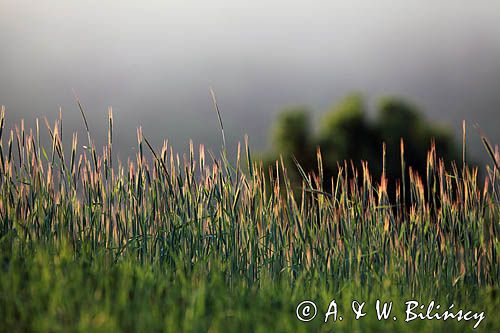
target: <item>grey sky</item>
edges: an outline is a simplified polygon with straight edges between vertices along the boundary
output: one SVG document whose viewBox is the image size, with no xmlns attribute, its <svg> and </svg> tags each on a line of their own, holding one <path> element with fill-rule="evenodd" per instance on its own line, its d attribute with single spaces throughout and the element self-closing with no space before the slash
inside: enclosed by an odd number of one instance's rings
<svg viewBox="0 0 500 333">
<path fill-rule="evenodd" d="M 165 1 L 40 1 L 0 0 L 0 104 L 7 105 L 8 119 L 14 121 L 23 116 L 30 123 L 34 117 L 54 117 L 62 105 L 68 131 L 81 129 L 82 125 L 73 102 L 72 88 L 76 91 L 88 109 L 90 122 L 97 136 L 103 136 L 107 105 L 112 105 L 115 111 L 117 141 L 124 156 L 135 141 L 134 128 L 141 123 L 156 143 L 166 136 L 181 150 L 191 136 L 197 142 L 219 143 L 217 121 L 211 109 L 208 88 L 211 84 L 217 92 L 230 140 L 239 140 L 246 132 L 259 148 L 263 149 L 273 116 L 281 107 L 292 104 L 306 104 L 319 113 L 350 91 L 361 91 L 373 102 L 381 95 L 397 95 L 407 97 L 425 110 L 430 118 L 446 122 L 455 128 L 459 128 L 461 119 L 479 123 L 496 143 L 500 142 L 500 1 L 251 1 L 197 1 L 187 0 Z"/>
</svg>

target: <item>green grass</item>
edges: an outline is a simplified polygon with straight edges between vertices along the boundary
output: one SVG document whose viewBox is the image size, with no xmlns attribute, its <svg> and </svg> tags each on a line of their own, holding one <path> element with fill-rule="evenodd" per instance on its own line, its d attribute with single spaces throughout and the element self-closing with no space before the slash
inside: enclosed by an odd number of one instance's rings
<svg viewBox="0 0 500 333">
<path fill-rule="evenodd" d="M 244 332 L 371 331 L 432 332 L 473 330 L 471 322 L 416 321 L 405 324 L 404 320 L 379 322 L 373 314 L 357 321 L 345 310 L 345 321 L 324 324 L 320 315 L 310 323 L 301 323 L 295 316 L 295 308 L 301 300 L 312 299 L 324 312 L 333 297 L 349 310 L 352 298 L 372 302 L 379 298 L 403 304 L 404 300 L 415 299 L 428 303 L 432 299 L 486 312 L 486 320 L 479 326 L 478 331 L 500 332 L 499 262 L 500 204 L 500 175 L 496 165 L 499 157 L 485 140 L 495 164 L 486 170 L 486 181 L 478 181 L 478 171 L 467 166 L 447 168 L 431 146 L 428 156 L 427 171 L 423 178 L 409 169 L 409 178 L 400 180 L 372 179 L 365 163 L 360 171 L 345 162 L 329 188 L 324 188 L 320 153 L 317 173 L 307 173 L 298 166 L 303 179 L 301 187 L 291 183 L 281 160 L 268 171 L 252 159 L 248 143 L 237 154 L 235 163 L 229 163 L 225 151 L 219 155 L 191 146 L 187 156 L 179 156 L 165 143 L 158 151 L 139 128 L 137 156 L 125 164 L 112 160 L 113 117 L 110 112 L 108 144 L 99 151 L 95 148 L 89 130 L 84 149 L 75 136 L 68 152 L 61 141 L 62 119 L 47 128 L 52 144 L 45 147 L 40 140 L 40 129 L 26 130 L 23 124 L 7 133 L 2 109 L 0 120 L 0 307 L 0 331 L 99 331 Z M 387 193 L 388 182 L 396 182 L 396 193 Z M 402 175 L 407 170 L 402 149 Z"/>
</svg>

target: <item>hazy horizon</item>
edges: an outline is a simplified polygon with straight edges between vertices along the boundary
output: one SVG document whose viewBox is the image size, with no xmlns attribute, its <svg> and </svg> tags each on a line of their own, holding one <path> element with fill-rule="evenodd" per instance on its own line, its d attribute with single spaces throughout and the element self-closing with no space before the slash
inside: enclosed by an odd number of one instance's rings
<svg viewBox="0 0 500 333">
<path fill-rule="evenodd" d="M 500 2 L 490 1 L 377 1 L 221 1 L 204 2 L 188 1 L 67 1 L 57 0 L 40 2 L 0 0 L 0 41 L 2 48 L 0 59 L 0 105 L 6 105 L 8 126 L 22 118 L 34 125 L 34 118 L 46 116 L 53 121 L 62 106 L 67 134 L 84 128 L 74 100 L 74 89 L 87 109 L 90 127 L 96 137 L 104 138 L 108 105 L 113 107 L 115 119 L 115 146 L 123 157 L 131 153 L 136 140 L 135 129 L 139 124 L 157 146 L 167 137 L 178 150 L 185 150 L 189 138 L 213 146 L 221 145 L 217 119 L 213 112 L 209 92 L 210 85 L 216 90 L 229 143 L 233 145 L 247 133 L 253 146 L 265 150 L 271 124 L 277 111 L 288 105 L 308 105 L 316 116 L 348 93 L 356 91 L 365 95 L 372 110 L 379 96 L 400 96 L 419 106 L 429 118 L 449 125 L 458 132 L 463 118 L 471 125 L 478 123 L 496 145 L 500 142 Z M 485 160 L 478 136 L 473 130 L 469 135 L 474 157 Z"/>
</svg>

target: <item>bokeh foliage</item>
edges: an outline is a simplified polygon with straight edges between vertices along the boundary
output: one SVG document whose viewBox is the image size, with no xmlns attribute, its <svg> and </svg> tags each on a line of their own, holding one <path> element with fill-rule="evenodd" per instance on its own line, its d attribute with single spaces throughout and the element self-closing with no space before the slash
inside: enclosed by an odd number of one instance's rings
<svg viewBox="0 0 500 333">
<path fill-rule="evenodd" d="M 359 167 L 361 161 L 367 161 L 374 176 L 379 178 L 385 165 L 385 175 L 393 180 L 401 179 L 401 139 L 404 145 L 404 158 L 406 165 L 422 174 L 426 171 L 427 153 L 433 143 L 436 148 L 437 154 L 447 162 L 459 161 L 461 157 L 450 128 L 428 121 L 417 107 L 399 98 L 390 97 L 382 98 L 379 102 L 373 119 L 369 118 L 369 113 L 361 94 L 350 94 L 321 116 L 317 132 L 312 129 L 310 117 L 311 113 L 305 107 L 290 107 L 279 114 L 273 128 L 273 152 L 267 160 L 272 160 L 282 154 L 287 164 L 293 167 L 291 156 L 295 157 L 306 171 L 315 170 L 318 164 L 315 157 L 317 147 L 321 150 L 323 157 L 323 166 L 327 181 L 338 174 L 338 164 L 342 165 L 346 161 L 352 161 Z M 382 150 L 385 143 L 385 156 Z"/>
</svg>

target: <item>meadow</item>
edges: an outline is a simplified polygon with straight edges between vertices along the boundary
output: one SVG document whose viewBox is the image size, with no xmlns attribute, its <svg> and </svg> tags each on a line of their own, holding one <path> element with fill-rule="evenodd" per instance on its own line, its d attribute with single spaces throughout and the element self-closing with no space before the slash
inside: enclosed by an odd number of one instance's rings
<svg viewBox="0 0 500 333">
<path fill-rule="evenodd" d="M 136 155 L 125 162 L 113 159 L 113 115 L 109 113 L 108 143 L 102 148 L 95 147 L 89 128 L 83 141 L 74 134 L 71 144 L 62 143 L 62 117 L 53 124 L 37 122 L 35 128 L 27 130 L 21 122 L 8 131 L 2 108 L 0 121 L 0 332 L 161 332 L 443 332 L 473 332 L 473 321 L 404 320 L 404 301 L 415 299 L 427 304 L 433 299 L 447 308 L 452 302 L 457 307 L 484 311 L 486 317 L 476 330 L 480 332 L 500 332 L 500 265 L 500 179 L 498 151 L 484 138 L 485 151 L 492 159 L 481 178 L 477 168 L 468 166 L 465 160 L 454 163 L 440 159 L 433 145 L 429 148 L 426 174 L 420 176 L 405 164 L 404 145 L 401 141 L 401 179 L 372 179 L 368 164 L 340 163 L 338 175 L 325 183 L 323 178 L 323 156 L 317 151 L 318 169 L 313 173 L 296 166 L 303 179 L 300 185 L 291 182 L 284 162 L 280 158 L 269 170 L 253 159 L 247 139 L 237 150 L 237 156 L 228 158 L 224 146 L 218 154 L 191 144 L 187 154 L 179 156 L 167 142 L 157 146 L 138 128 Z M 378 299 L 393 300 L 398 320 L 378 320 L 372 312 L 357 321 L 350 309 L 352 300 L 366 301 L 369 310 Z M 314 300 L 320 310 L 315 320 L 304 322 L 297 319 L 296 306 L 304 300 Z M 339 305 L 345 320 L 324 322 L 324 313 L 333 298 Z M 40 137 L 42 130 L 49 134 L 51 144 L 44 145 Z"/>
</svg>

